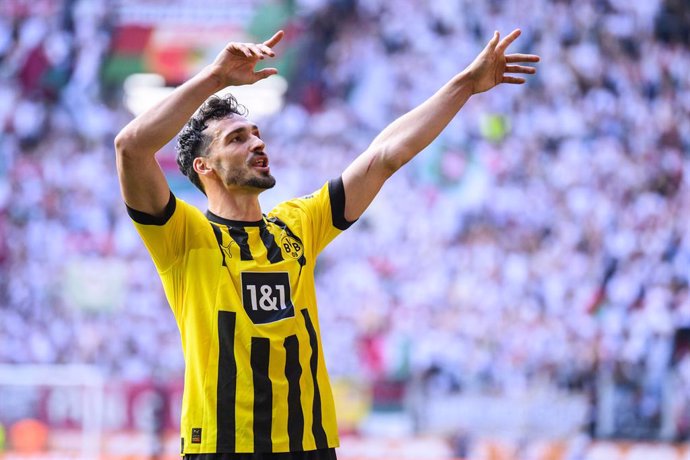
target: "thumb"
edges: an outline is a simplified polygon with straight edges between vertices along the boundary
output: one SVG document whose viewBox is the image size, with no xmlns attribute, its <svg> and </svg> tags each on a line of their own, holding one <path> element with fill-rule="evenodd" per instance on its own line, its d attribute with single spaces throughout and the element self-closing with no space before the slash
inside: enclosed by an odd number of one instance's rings
<svg viewBox="0 0 690 460">
<path fill-rule="evenodd" d="M 272 75 L 278 74 L 278 70 L 275 68 L 266 68 L 261 70 L 254 72 L 255 81 L 258 81 L 266 78 Z"/>
</svg>

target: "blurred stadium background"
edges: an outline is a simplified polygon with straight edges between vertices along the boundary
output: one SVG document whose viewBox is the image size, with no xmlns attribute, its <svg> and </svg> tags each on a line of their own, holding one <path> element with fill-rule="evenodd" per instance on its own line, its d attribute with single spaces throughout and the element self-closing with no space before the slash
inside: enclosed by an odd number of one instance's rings
<svg viewBox="0 0 690 460">
<path fill-rule="evenodd" d="M 281 76 L 235 92 L 264 131 L 279 187 L 263 195 L 263 207 L 312 191 L 344 168 L 389 120 L 416 105 L 473 58 L 496 29 L 504 33 L 521 26 L 523 34 L 512 50 L 540 53 L 539 74 L 524 87 L 503 87 L 471 100 L 442 136 L 392 180 L 366 215 L 323 254 L 317 274 L 324 345 L 335 388 L 343 437 L 341 459 L 380 458 L 510 460 L 677 460 L 690 458 L 690 301 L 688 282 L 690 271 L 690 3 L 686 0 L 165 0 L 0 0 L 0 459 L 178 459 L 178 425 L 183 366 L 178 332 L 152 265 L 124 210 L 114 170 L 113 137 L 132 117 L 211 60 L 227 41 L 265 39 L 279 27 L 288 33 L 279 48 Z M 202 196 L 177 172 L 172 145 L 159 156 L 176 194 L 203 207 Z"/>
</svg>

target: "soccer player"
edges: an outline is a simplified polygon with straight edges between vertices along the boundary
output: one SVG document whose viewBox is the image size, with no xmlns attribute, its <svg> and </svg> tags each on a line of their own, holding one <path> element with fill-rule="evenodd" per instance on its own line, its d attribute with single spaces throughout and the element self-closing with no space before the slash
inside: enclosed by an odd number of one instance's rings
<svg viewBox="0 0 690 460">
<path fill-rule="evenodd" d="M 247 119 L 234 97 L 211 96 L 225 87 L 251 84 L 277 73 L 275 68 L 254 69 L 262 59 L 275 57 L 274 48 L 284 36 L 281 30 L 263 44 L 230 42 L 211 63 L 155 106 L 129 123 L 115 139 L 118 176 L 126 207 L 154 262 L 180 331 L 186 366 L 181 421 L 181 450 L 187 459 L 334 459 L 338 438 L 333 400 L 322 351 L 314 282 L 315 259 L 328 243 L 360 217 L 389 177 L 433 141 L 473 94 L 484 92 L 502 83 L 524 84 L 524 77 L 509 74 L 533 74 L 536 68 L 522 64 L 538 62 L 539 56 L 528 54 L 506 54 L 507 47 L 521 34 L 517 29 L 501 40 L 497 31 L 475 60 L 418 107 L 394 121 L 338 176 L 308 196 L 286 201 L 264 215 L 257 196 L 276 182 L 270 171 L 270 153 L 257 126 Z M 178 161 L 181 170 L 208 198 L 208 210 L 204 213 L 174 196 L 154 155 L 178 133 Z"/>
</svg>

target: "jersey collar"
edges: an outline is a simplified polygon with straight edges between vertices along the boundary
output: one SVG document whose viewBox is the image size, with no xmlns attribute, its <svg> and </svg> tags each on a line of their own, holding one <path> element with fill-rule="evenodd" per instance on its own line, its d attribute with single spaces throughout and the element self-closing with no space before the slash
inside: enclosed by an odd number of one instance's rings
<svg viewBox="0 0 690 460">
<path fill-rule="evenodd" d="M 266 226 L 265 215 L 261 220 L 255 221 L 242 221 L 232 220 L 226 219 L 216 215 L 210 211 L 208 209 L 205 214 L 208 220 L 220 224 L 233 227 L 243 227 L 250 226 L 261 227 Z"/>
</svg>

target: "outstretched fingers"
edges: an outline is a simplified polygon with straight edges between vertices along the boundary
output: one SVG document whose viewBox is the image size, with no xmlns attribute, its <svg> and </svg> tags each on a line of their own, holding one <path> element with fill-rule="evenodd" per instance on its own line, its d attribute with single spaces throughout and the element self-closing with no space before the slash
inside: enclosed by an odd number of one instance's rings
<svg viewBox="0 0 690 460">
<path fill-rule="evenodd" d="M 278 43 L 279 43 L 284 36 L 284 30 L 279 30 L 269 39 L 259 44 L 254 45 L 257 51 L 261 52 L 260 58 L 263 59 L 263 56 L 275 57 L 276 55 L 272 48 Z M 278 70 L 275 68 L 265 68 L 254 72 L 255 82 L 266 78 L 272 75 L 278 74 Z"/>
<path fill-rule="evenodd" d="M 266 52 L 259 45 L 251 43 L 246 43 L 245 46 L 251 54 L 250 58 L 251 57 L 255 57 L 260 59 L 264 59 Z"/>
<path fill-rule="evenodd" d="M 501 82 L 503 83 L 514 84 L 523 84 L 526 82 L 525 78 L 521 77 L 516 77 L 504 75 L 502 78 Z"/>
<path fill-rule="evenodd" d="M 528 66 L 518 65 L 506 65 L 504 72 L 501 82 L 511 84 L 523 84 L 527 81 L 525 78 L 517 76 L 505 75 L 505 73 L 520 74 L 536 74 L 536 68 Z"/>
<path fill-rule="evenodd" d="M 508 65 L 505 69 L 506 74 L 507 73 L 516 73 L 535 74 L 536 72 L 536 68 L 528 66 L 516 65 Z"/>
<path fill-rule="evenodd" d="M 506 63 L 525 63 L 538 62 L 540 59 L 538 55 L 522 54 L 506 55 Z M 504 73 L 521 74 L 535 74 L 537 70 L 533 67 L 525 65 L 518 65 L 510 64 L 505 67 Z M 506 75 L 504 74 L 502 78 L 502 83 L 515 84 L 523 84 L 526 82 L 525 78 L 521 77 Z"/>
<path fill-rule="evenodd" d="M 491 39 L 488 43 L 486 47 L 486 49 L 490 49 L 491 50 L 495 48 L 496 48 L 497 44 L 499 43 L 500 35 L 498 31 L 495 31 L 494 34 Z"/>
<path fill-rule="evenodd" d="M 520 36 L 522 30 L 518 29 L 515 29 L 502 40 L 498 44 L 495 49 L 502 54 L 504 53 L 507 48 L 516 38 Z"/>
<path fill-rule="evenodd" d="M 284 36 L 284 32 L 283 30 L 279 30 L 269 39 L 262 43 L 264 45 L 270 48 L 274 47 L 277 43 L 279 43 Z"/>
<path fill-rule="evenodd" d="M 264 68 L 264 69 L 254 72 L 255 83 L 256 82 L 266 78 L 272 75 L 274 75 L 278 74 L 278 70 L 275 68 Z"/>
<path fill-rule="evenodd" d="M 271 57 L 275 57 L 275 52 L 269 47 L 264 44 L 256 44 L 257 48 L 261 50 L 264 55 Z"/>
<path fill-rule="evenodd" d="M 537 55 L 529 54 L 523 54 L 518 53 L 514 54 L 510 54 L 505 56 L 507 63 L 526 62 L 539 62 L 541 58 Z"/>
<path fill-rule="evenodd" d="M 227 46 L 226 50 L 234 54 L 238 52 L 242 54 L 246 57 L 249 58 L 254 57 L 252 53 L 247 45 L 248 44 L 240 43 L 231 43 Z"/>
<path fill-rule="evenodd" d="M 266 57 L 275 57 L 276 53 L 271 48 L 271 47 L 265 44 L 266 42 L 257 44 L 253 43 L 243 43 L 233 42 L 227 45 L 227 49 L 230 53 L 243 55 L 248 58 L 264 59 Z M 274 38 L 278 35 L 277 33 Z"/>
</svg>

